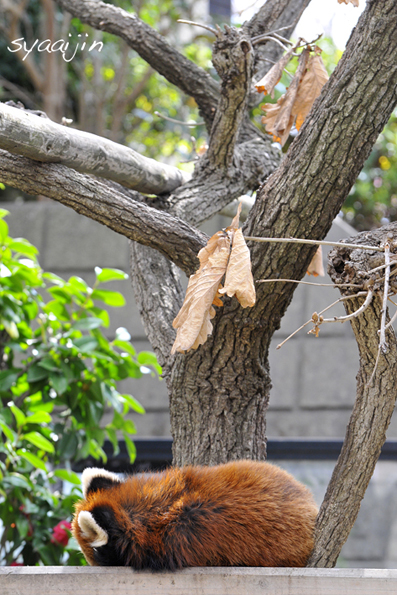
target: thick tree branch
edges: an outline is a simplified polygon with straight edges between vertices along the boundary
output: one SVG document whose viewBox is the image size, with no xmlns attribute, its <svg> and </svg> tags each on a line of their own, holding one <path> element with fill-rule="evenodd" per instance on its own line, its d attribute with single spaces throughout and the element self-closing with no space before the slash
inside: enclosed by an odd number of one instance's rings
<svg viewBox="0 0 397 595">
<path fill-rule="evenodd" d="M 280 161 L 280 151 L 272 146 L 270 138 L 264 141 L 258 138 L 236 146 L 232 165 L 226 170 L 221 168 L 214 171 L 205 159 L 196 166 L 195 174 L 191 181 L 178 188 L 170 198 L 168 203 L 170 212 L 197 226 L 212 216 L 233 200 L 249 191 L 255 190 L 262 181 L 276 169 Z"/>
<path fill-rule="evenodd" d="M 168 43 L 166 39 L 134 15 L 110 4 L 106 4 L 98 0 L 56 0 L 62 9 L 67 11 L 85 23 L 93 27 L 119 36 L 158 72 L 184 92 L 194 98 L 201 113 L 210 129 L 219 97 L 218 84 L 202 69 L 186 58 Z"/>
<path fill-rule="evenodd" d="M 101 137 L 57 124 L 46 118 L 41 118 L 31 113 L 0 103 L 0 148 L 41 162 L 60 163 L 84 173 L 88 173 L 107 178 L 140 192 L 151 194 L 159 194 L 172 191 L 189 179 L 186 173 L 176 168 L 143 156 L 129 148 Z"/>
<path fill-rule="evenodd" d="M 358 344 L 360 357 L 360 368 L 357 378 L 357 390 L 355 403 L 340 456 L 336 465 L 317 519 L 315 534 L 315 546 L 308 566 L 331 567 L 335 565 L 342 546 L 346 540 L 355 521 L 364 495 L 386 437 L 386 432 L 397 400 L 397 388 L 395 380 L 397 373 L 397 341 L 393 328 L 387 330 L 388 353 L 379 353 L 379 331 L 382 308 L 382 299 L 384 268 L 376 274 L 362 275 L 366 271 L 370 271 L 380 259 L 379 253 L 347 248 L 337 248 L 329 254 L 329 273 L 335 284 L 354 283 L 364 288 L 369 280 L 377 295 L 365 312 L 350 321 Z M 390 235 L 394 238 L 394 247 L 397 240 L 397 225 L 393 224 L 372 232 L 365 232 L 351 239 L 352 241 L 377 246 L 383 245 Z M 344 301 L 347 314 L 352 314 L 361 304 L 363 298 Z"/>
<path fill-rule="evenodd" d="M 128 238 L 152 247 L 171 260 L 189 275 L 198 267 L 197 253 L 205 244 L 208 238 L 205 234 L 167 213 L 158 211 L 137 200 L 142 200 L 138 193 L 136 202 L 131 199 L 131 190 L 128 197 L 107 184 L 94 177 L 79 173 L 60 164 L 46 164 L 35 162 L 27 158 L 16 156 L 0 149 L 0 181 L 6 184 L 20 189 L 30 194 L 40 194 L 53 199 L 103 224 Z"/>
<path fill-rule="evenodd" d="M 175 338 L 175 331 L 171 325 L 183 302 L 184 294 L 180 281 L 179 271 L 176 266 L 153 249 L 135 242 L 130 242 L 131 281 L 134 293 L 146 334 L 158 358 L 160 364 L 163 368 L 163 377 L 167 376 L 170 365 L 170 351 Z"/>
</svg>

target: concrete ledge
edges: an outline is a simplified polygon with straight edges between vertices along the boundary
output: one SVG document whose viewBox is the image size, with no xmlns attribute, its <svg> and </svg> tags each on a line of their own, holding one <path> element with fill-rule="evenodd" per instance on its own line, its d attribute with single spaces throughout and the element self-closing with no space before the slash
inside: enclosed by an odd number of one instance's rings
<svg viewBox="0 0 397 595">
<path fill-rule="evenodd" d="M 263 568 L 224 568 L 220 567 L 202 568 L 189 568 L 175 573 L 161 573 L 139 572 L 123 567 L 0 567 L 0 595 L 248 595 L 395 595 L 397 591 L 397 570 L 361 569 Z"/>
</svg>

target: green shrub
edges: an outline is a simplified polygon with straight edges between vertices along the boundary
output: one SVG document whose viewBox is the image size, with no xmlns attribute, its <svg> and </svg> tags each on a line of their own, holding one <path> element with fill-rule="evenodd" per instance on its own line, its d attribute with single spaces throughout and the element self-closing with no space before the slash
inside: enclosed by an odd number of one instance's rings
<svg viewBox="0 0 397 595">
<path fill-rule="evenodd" d="M 105 439 L 110 439 L 116 454 L 118 450 L 118 436 L 123 435 L 132 463 L 135 457 L 135 447 L 130 437 L 135 431 L 134 423 L 125 416 L 130 410 L 144 414 L 143 406 L 132 396 L 118 392 L 117 381 L 130 377 L 137 378 L 142 375 L 142 366 L 162 372 L 151 352 L 136 353 L 125 330 L 121 329 L 112 342 L 107 339 L 101 329 L 110 325 L 107 310 L 97 304 L 115 307 L 125 305 L 122 294 L 102 288 L 103 284 L 113 280 L 125 279 L 127 275 L 120 270 L 96 268 L 96 281 L 92 288 L 81 278 L 71 277 L 66 281 L 55 274 L 43 272 L 37 261 L 37 249 L 26 240 L 9 238 L 7 223 L 3 220 L 8 211 L 0 210 L 0 436 L 0 518 L 3 525 L 0 543 L 0 559 L 2 564 L 76 564 L 84 563 L 73 539 L 69 539 L 70 520 L 75 500 L 81 497 L 79 477 L 71 471 L 71 463 L 90 456 L 107 461 L 103 446 Z M 112 421 L 103 427 L 101 423 L 105 409 L 110 407 L 113 412 Z"/>
</svg>

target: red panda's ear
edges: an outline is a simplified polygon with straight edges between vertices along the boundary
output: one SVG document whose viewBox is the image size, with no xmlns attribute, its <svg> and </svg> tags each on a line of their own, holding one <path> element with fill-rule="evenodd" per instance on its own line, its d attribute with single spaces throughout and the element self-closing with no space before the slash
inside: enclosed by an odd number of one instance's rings
<svg viewBox="0 0 397 595">
<path fill-rule="evenodd" d="M 108 540 L 108 534 L 96 521 L 93 516 L 91 512 L 85 511 L 81 511 L 78 515 L 77 521 L 81 531 L 82 535 L 89 543 L 91 547 L 100 547 L 107 544 Z"/>
<path fill-rule="evenodd" d="M 83 471 L 81 480 L 84 499 L 89 494 L 101 489 L 106 489 L 122 483 L 122 480 L 116 474 L 103 469 L 95 468 L 87 468 Z"/>
</svg>

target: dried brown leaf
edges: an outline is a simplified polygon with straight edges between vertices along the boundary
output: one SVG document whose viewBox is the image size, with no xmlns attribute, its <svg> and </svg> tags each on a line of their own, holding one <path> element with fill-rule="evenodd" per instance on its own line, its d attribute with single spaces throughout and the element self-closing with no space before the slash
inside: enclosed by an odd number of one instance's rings
<svg viewBox="0 0 397 595">
<path fill-rule="evenodd" d="M 274 89 L 277 84 L 280 80 L 282 76 L 284 69 L 290 60 L 296 48 L 292 47 L 278 62 L 276 62 L 263 78 L 255 85 L 257 92 L 264 92 L 265 95 L 274 95 Z"/>
<path fill-rule="evenodd" d="M 307 275 L 320 276 L 325 276 L 323 264 L 322 251 L 322 246 L 320 245 L 311 261 L 307 270 Z"/>
<path fill-rule="evenodd" d="M 300 84 L 306 70 L 308 60 L 310 51 L 307 47 L 301 54 L 299 58 L 299 63 L 296 72 L 286 93 L 285 98 L 280 110 L 274 126 L 276 131 L 281 135 L 285 130 L 288 127 L 292 113 L 292 111 Z"/>
<path fill-rule="evenodd" d="M 177 335 L 171 353 L 187 351 L 205 342 L 206 338 L 212 331 L 212 325 L 210 320 L 216 313 L 211 303 L 219 303 L 218 291 L 221 279 L 225 273 L 230 253 L 230 238 L 223 232 L 218 232 L 211 237 L 206 246 L 199 253 L 200 267 L 198 271 L 190 277 L 184 302 L 180 311 L 172 324 L 177 330 Z"/>
<path fill-rule="evenodd" d="M 273 135 L 274 140 L 280 142 L 283 147 L 287 139 L 295 118 L 295 116 L 292 112 L 300 84 L 306 70 L 310 51 L 307 47 L 300 55 L 298 67 L 289 87 L 286 93 L 277 102 L 277 104 L 265 104 L 262 108 L 267 112 L 266 116 L 262 118 L 262 123 L 266 124 L 266 131 Z"/>
<path fill-rule="evenodd" d="M 262 122 L 266 128 L 266 132 L 273 135 L 273 140 L 280 143 L 283 146 L 288 138 L 290 131 L 292 127 L 294 119 L 292 115 L 285 130 L 281 134 L 276 130 L 275 125 L 276 121 L 278 117 L 282 106 L 285 99 L 285 95 L 281 96 L 276 104 L 265 104 L 261 107 L 266 112 L 266 116 L 262 116 Z"/>
<path fill-rule="evenodd" d="M 359 0 L 338 0 L 338 3 L 342 4 L 343 3 L 347 4 L 352 3 L 355 7 L 359 7 Z"/>
<path fill-rule="evenodd" d="M 329 78 L 320 54 L 316 53 L 315 55 L 311 55 L 308 62 L 307 69 L 301 81 L 291 113 L 296 118 L 295 127 L 299 130 L 310 110 L 316 98 L 320 95 L 322 88 Z"/>
<path fill-rule="evenodd" d="M 251 307 L 255 305 L 256 297 L 254 283 L 251 270 L 250 253 L 246 243 L 241 229 L 237 229 L 234 234 L 232 248 L 229 261 L 227 268 L 224 288 L 218 291 L 222 294 L 226 293 L 230 297 L 235 295 L 242 307 Z"/>
</svg>

